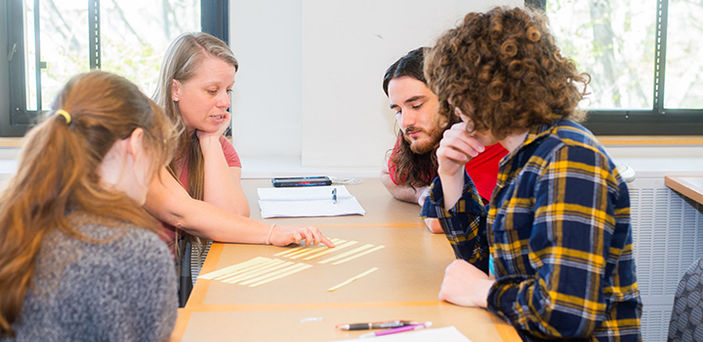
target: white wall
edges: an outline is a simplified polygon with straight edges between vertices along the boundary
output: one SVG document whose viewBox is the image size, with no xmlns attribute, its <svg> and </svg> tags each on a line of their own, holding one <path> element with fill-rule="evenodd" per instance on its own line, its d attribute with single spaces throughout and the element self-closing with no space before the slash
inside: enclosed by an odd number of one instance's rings
<svg viewBox="0 0 703 342">
<path fill-rule="evenodd" d="M 660 146 L 651 145 L 647 146 L 606 146 L 606 150 L 618 165 L 625 165 L 629 166 L 636 171 L 637 178 L 644 177 L 655 177 L 663 175 L 680 175 L 701 174 L 703 171 L 703 146 L 697 145 L 669 146 Z"/>
<path fill-rule="evenodd" d="M 431 45 L 438 35 L 457 24 L 464 14 L 471 11 L 484 11 L 496 5 L 522 6 L 524 0 L 493 0 L 481 1 L 445 0 L 432 2 L 424 0 L 264 0 L 258 1 L 232 0 L 230 4 L 231 45 L 240 63 L 240 70 L 237 75 L 232 109 L 235 147 L 243 158 L 298 158 L 304 167 L 359 167 L 380 168 L 386 151 L 393 143 L 395 124 L 381 85 L 382 76 L 388 66 L 410 50 L 423 45 Z"/>
<path fill-rule="evenodd" d="M 233 127 L 233 140 L 235 146 L 241 157 L 261 156 L 266 157 L 299 157 L 301 152 L 301 0 L 231 0 L 230 5 L 230 44 L 238 60 L 240 66 L 236 76 L 232 99 Z"/>
</svg>

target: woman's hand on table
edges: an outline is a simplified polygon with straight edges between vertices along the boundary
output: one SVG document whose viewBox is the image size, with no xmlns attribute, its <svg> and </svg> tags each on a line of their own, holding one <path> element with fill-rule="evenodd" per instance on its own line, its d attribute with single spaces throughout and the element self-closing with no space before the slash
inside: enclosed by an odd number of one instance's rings
<svg viewBox="0 0 703 342">
<path fill-rule="evenodd" d="M 318 228 L 312 226 L 280 225 L 277 224 L 273 226 L 273 231 L 271 232 L 270 243 L 276 246 L 286 246 L 292 243 L 300 243 L 300 241 L 305 240 L 305 245 L 317 245 L 321 243 L 331 248 L 335 246 L 333 242 L 331 241 L 320 232 Z"/>
</svg>

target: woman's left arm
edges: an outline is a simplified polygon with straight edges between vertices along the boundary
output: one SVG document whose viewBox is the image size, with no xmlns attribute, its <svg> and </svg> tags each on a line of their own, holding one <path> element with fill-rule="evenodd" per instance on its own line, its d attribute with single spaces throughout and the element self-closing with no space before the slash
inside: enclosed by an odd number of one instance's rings
<svg viewBox="0 0 703 342">
<path fill-rule="evenodd" d="M 249 217 L 250 211 L 248 202 L 241 185 L 241 166 L 231 166 L 225 155 L 226 153 L 224 144 L 230 144 L 226 141 L 221 143 L 222 135 L 204 134 L 198 131 L 198 135 L 204 160 L 204 196 L 203 200 L 227 211 L 243 216 Z M 231 144 L 229 154 L 233 154 L 238 164 L 238 159 Z"/>
</svg>

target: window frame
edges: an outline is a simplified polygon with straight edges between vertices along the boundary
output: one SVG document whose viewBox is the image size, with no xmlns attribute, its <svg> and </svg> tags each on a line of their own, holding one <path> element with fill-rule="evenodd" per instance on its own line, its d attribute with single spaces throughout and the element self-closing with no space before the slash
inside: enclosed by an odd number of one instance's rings
<svg viewBox="0 0 703 342">
<path fill-rule="evenodd" d="M 26 90 L 24 44 L 23 5 L 23 0 L 9 0 L 0 5 L 0 18 L 4 19 L 5 25 L 0 26 L 0 36 L 7 35 L 7 44 L 2 59 L 7 58 L 7 72 L 8 76 L 6 80 L 0 79 L 0 84 L 7 83 L 8 95 L 6 108 L 0 108 L 0 137 L 21 137 L 38 121 L 41 110 L 41 96 L 37 96 L 37 110 L 28 110 L 26 103 Z M 229 0 L 201 0 L 201 30 L 217 37 L 229 44 Z M 89 45 L 89 61 L 90 69 L 100 69 L 100 0 L 89 0 L 89 20 L 88 31 L 89 41 L 94 43 Z M 41 94 L 40 59 L 40 41 L 35 38 L 35 48 L 37 58 L 35 62 L 38 94 Z M 35 31 L 38 35 L 39 0 L 34 0 L 35 16 Z"/>
<path fill-rule="evenodd" d="M 24 40 L 15 37 L 23 37 L 22 8 L 22 0 L 11 0 L 6 2 L 5 15 L 5 20 L 7 24 L 5 28 L 8 39 L 7 51 L 8 53 L 8 78 L 9 82 L 7 87 L 9 95 L 7 112 L 0 112 L 0 135 L 5 136 L 21 136 L 30 128 L 31 124 L 29 118 L 37 116 L 36 111 L 27 111 L 26 107 L 26 81 L 24 77 L 25 68 L 24 59 Z"/>
<path fill-rule="evenodd" d="M 703 130 L 703 109 L 664 108 L 665 84 L 666 50 L 668 14 L 668 0 L 657 0 L 655 40 L 654 83 L 652 109 L 642 110 L 631 109 L 609 110 L 587 110 L 588 115 L 584 125 L 597 135 L 623 135 L 627 136 L 640 135 L 700 135 Z M 546 11 L 546 0 L 525 0 L 525 5 Z"/>
</svg>

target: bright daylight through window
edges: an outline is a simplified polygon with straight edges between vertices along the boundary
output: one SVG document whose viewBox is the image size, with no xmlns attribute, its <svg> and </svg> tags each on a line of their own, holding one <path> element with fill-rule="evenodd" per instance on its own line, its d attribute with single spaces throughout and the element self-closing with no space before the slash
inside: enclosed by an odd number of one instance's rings
<svg viewBox="0 0 703 342">
<path fill-rule="evenodd" d="M 546 9 L 557 43 L 564 49 L 563 54 L 574 59 L 580 71 L 590 73 L 592 80 L 588 90 L 590 94 L 580 107 L 591 111 L 589 121 L 595 121 L 615 134 L 694 134 L 703 122 L 703 61 L 696 52 L 703 38 L 703 2 L 691 0 L 644 0 L 636 2 L 630 1 L 606 0 L 573 1 L 567 0 L 546 0 Z"/>
<path fill-rule="evenodd" d="M 169 42 L 181 32 L 200 31 L 200 0 L 136 1 L 103 0 L 99 2 L 100 51 L 101 69 L 119 74 L 133 81 L 150 97 L 155 89 L 162 57 Z M 39 0 L 38 26 L 34 19 L 36 15 L 35 0 L 24 0 L 24 31 L 26 95 L 27 110 L 37 110 L 37 96 L 41 96 L 41 109 L 47 109 L 59 89 L 72 75 L 89 70 L 89 1 L 81 0 Z M 40 58 L 36 58 L 35 41 L 39 39 Z M 40 77 L 35 77 L 37 66 L 40 70 Z M 40 32 L 37 38 L 35 27 Z M 37 88 L 37 82 L 42 86 Z"/>
</svg>

